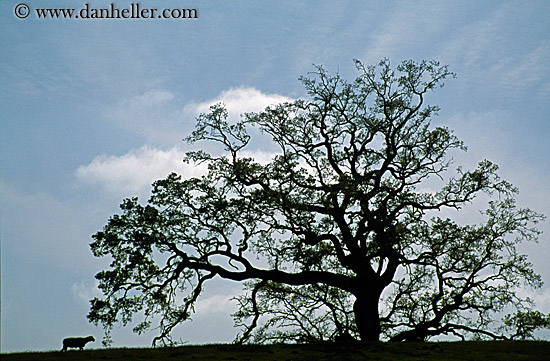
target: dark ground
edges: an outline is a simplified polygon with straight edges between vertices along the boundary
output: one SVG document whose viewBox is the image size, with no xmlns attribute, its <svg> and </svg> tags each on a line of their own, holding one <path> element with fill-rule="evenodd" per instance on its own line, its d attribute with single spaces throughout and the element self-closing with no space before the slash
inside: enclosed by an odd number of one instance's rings
<svg viewBox="0 0 550 361">
<path fill-rule="evenodd" d="M 452 342 L 418 343 L 399 343 L 337 344 L 331 343 L 296 345 L 248 345 L 244 346 L 230 345 L 185 346 L 169 348 L 148 348 L 144 349 L 122 348 L 86 350 L 82 352 L 76 350 L 62 353 L 58 351 L 50 352 L 33 352 L 1 354 L 2 361 L 96 360 L 100 361 L 109 360 L 208 360 L 258 360 L 262 361 L 307 360 L 389 360 L 393 361 L 422 360 L 428 361 L 435 360 L 445 360 L 449 361 L 458 360 L 485 360 L 550 361 L 550 342 L 545 341 L 521 342 L 501 341 L 499 342 Z"/>
</svg>

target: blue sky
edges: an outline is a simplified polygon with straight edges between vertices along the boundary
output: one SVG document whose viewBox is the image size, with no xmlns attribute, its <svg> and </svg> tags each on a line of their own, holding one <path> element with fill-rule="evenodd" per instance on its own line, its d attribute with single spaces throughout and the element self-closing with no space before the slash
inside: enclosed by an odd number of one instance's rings
<svg viewBox="0 0 550 361">
<path fill-rule="evenodd" d="M 371 65 L 388 56 L 394 65 L 406 59 L 436 59 L 458 74 L 427 100 L 442 107 L 436 122 L 450 126 L 469 148 L 469 152 L 455 156 L 457 164 L 471 166 L 486 157 L 500 165 L 500 175 L 520 188 L 519 203 L 550 216 L 550 141 L 550 1 L 537 1 L 291 1 L 142 1 L 141 6 L 164 8 L 193 7 L 199 10 L 199 19 L 175 20 L 91 20 L 77 19 L 39 20 L 32 14 L 24 20 L 14 17 L 15 0 L 0 1 L 0 134 L 1 158 L 0 177 L 1 277 L 1 348 L 3 352 L 59 349 L 64 336 L 94 334 L 99 341 L 103 331 L 87 322 L 88 300 L 96 295 L 94 275 L 108 263 L 93 257 L 89 249 L 90 236 L 102 228 L 124 197 L 137 195 L 146 200 L 151 182 L 175 170 L 190 177 L 201 172 L 180 162 L 188 145 L 181 141 L 193 128 L 195 117 L 211 103 L 224 100 L 233 114 L 260 110 L 267 105 L 305 96 L 297 77 L 313 70 L 314 63 L 351 80 L 356 75 L 353 58 Z M 228 300 L 240 291 L 238 284 L 216 281 L 205 293 L 192 322 L 179 328 L 177 336 L 191 343 L 230 342 L 236 333 L 229 315 L 235 308 Z M 550 312 L 550 228 L 548 220 L 539 227 L 545 232 L 538 243 L 521 247 L 548 284 L 536 292 L 527 291 L 545 313 Z M 115 329 L 115 346 L 149 346 L 154 332 L 137 337 L 128 329 Z M 83 7 L 86 1 L 26 1 L 32 10 L 38 6 Z M 258 148 L 254 156 L 266 158 L 269 149 Z M 94 1 L 92 6 L 107 7 L 111 2 Z M 130 1 L 117 1 L 118 8 L 130 7 Z"/>
</svg>

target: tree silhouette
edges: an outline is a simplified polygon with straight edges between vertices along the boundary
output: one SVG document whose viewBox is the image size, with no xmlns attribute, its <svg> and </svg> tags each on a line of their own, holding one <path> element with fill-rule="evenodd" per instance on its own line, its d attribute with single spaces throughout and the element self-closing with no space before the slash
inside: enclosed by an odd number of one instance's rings
<svg viewBox="0 0 550 361">
<path fill-rule="evenodd" d="M 96 257 L 112 256 L 111 268 L 96 275 L 105 298 L 91 300 L 90 321 L 104 326 L 107 334 L 117 321 L 127 326 L 137 314 L 143 318 L 134 330 L 141 333 L 158 321 L 159 333 L 153 342 L 170 343 L 172 329 L 190 317 L 206 282 L 216 277 L 243 282 L 244 292 L 236 300 L 240 309 L 232 316 L 243 331 L 236 340 L 260 342 L 331 340 L 350 336 L 364 340 L 423 340 L 442 334 L 488 338 L 529 337 L 536 328 L 549 325 L 547 317 L 532 310 L 532 302 L 515 294 L 519 286 L 541 287 L 542 281 L 525 257 L 515 249 L 519 242 L 537 239 L 538 232 L 533 225 L 543 217 L 532 210 L 515 207 L 515 187 L 497 176 L 497 166 L 484 159 L 474 170 L 450 169 L 450 150 L 466 150 L 463 144 L 448 128 L 429 124 L 439 108 L 425 104 L 425 96 L 455 74 L 436 62 L 403 62 L 394 71 L 386 59 L 368 68 L 356 60 L 359 76 L 351 83 L 318 67 L 311 77 L 301 77 L 310 99 L 268 107 L 264 112 L 243 114 L 238 122 L 229 122 L 226 109 L 220 103 L 198 117 L 195 131 L 188 137 L 189 142 L 208 141 L 224 146 L 220 155 L 197 151 L 187 153 L 186 162 L 208 163 L 208 173 L 201 177 L 185 179 L 175 173 L 154 183 L 151 199 L 143 206 L 134 198 L 123 201 L 121 214 L 112 216 L 102 231 L 95 233 L 91 247 Z M 444 210 L 459 210 L 482 193 L 489 199 L 477 225 L 463 225 L 441 215 Z M 270 162 L 264 165 L 242 155 L 258 129 L 271 138 L 278 151 Z M 510 313 L 500 325 L 496 321 Z"/>
</svg>

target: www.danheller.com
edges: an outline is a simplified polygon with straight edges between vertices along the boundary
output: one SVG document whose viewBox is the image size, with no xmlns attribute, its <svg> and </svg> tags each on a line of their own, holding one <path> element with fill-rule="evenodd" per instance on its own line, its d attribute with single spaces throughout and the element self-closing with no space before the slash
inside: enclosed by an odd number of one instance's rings
<svg viewBox="0 0 550 361">
<path fill-rule="evenodd" d="M 125 7 L 117 7 L 116 3 L 112 3 L 107 7 L 99 8 L 87 3 L 80 9 L 70 8 L 32 8 L 25 3 L 19 3 L 14 8 L 14 13 L 17 18 L 24 19 L 33 14 L 39 19 L 195 19 L 199 17 L 197 8 L 169 8 L 161 9 L 142 6 L 140 3 L 132 3 Z"/>
</svg>

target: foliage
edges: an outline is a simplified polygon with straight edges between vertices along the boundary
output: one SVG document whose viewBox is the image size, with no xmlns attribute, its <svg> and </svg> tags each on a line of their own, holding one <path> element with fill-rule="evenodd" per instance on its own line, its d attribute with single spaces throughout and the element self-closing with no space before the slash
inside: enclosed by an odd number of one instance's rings
<svg viewBox="0 0 550 361">
<path fill-rule="evenodd" d="M 144 318 L 134 329 L 141 333 L 158 320 L 160 333 L 153 342 L 170 343 L 172 329 L 192 316 L 194 305 L 207 282 L 215 277 L 244 282 L 245 292 L 236 299 L 240 309 L 233 315 L 242 332 L 238 341 L 273 342 L 299 342 L 354 337 L 368 342 L 384 338 L 392 340 L 425 340 L 443 334 L 487 338 L 528 337 L 534 328 L 548 326 L 543 322 L 524 321 L 532 306 L 529 299 L 520 298 L 515 291 L 525 285 L 536 288 L 543 284 L 524 255 L 517 253 L 516 244 L 538 238 L 535 225 L 543 216 L 515 205 L 516 188 L 498 177 L 496 165 L 485 159 L 474 170 L 450 170 L 452 150 L 466 150 L 462 142 L 447 128 L 429 123 L 439 108 L 425 104 L 425 96 L 453 74 L 436 62 L 403 61 L 394 72 L 386 59 L 373 68 L 356 63 L 360 76 L 350 83 L 318 66 L 313 78 L 301 78 L 310 98 L 268 107 L 262 112 L 244 114 L 238 122 L 229 121 L 226 109 L 220 103 L 198 117 L 196 129 L 187 140 L 191 142 L 205 141 L 223 146 L 221 155 L 200 151 L 188 152 L 186 162 L 208 163 L 208 172 L 201 177 L 185 179 L 176 173 L 154 183 L 151 199 L 144 206 L 135 198 L 124 200 L 121 214 L 112 216 L 102 231 L 96 233 L 91 247 L 96 257 L 112 256 L 111 268 L 97 274 L 105 298 L 92 300 L 89 320 L 103 324 L 107 331 L 117 322 L 127 325 L 138 314 Z M 251 148 L 252 130 L 257 128 L 272 139 L 277 151 L 271 161 L 263 165 L 242 153 Z M 490 200 L 477 225 L 462 225 L 440 214 L 458 211 L 482 194 Z M 515 334 L 507 336 L 505 328 L 492 327 L 496 316 L 506 312 L 521 312 L 504 320 L 518 326 Z"/>
<path fill-rule="evenodd" d="M 533 338 L 534 331 L 540 328 L 550 328 L 550 315 L 545 315 L 539 311 L 526 310 L 528 311 L 519 311 L 512 315 L 506 315 L 504 322 L 504 327 L 515 331 L 516 332 L 509 337 L 512 339 L 522 339 Z"/>
</svg>

